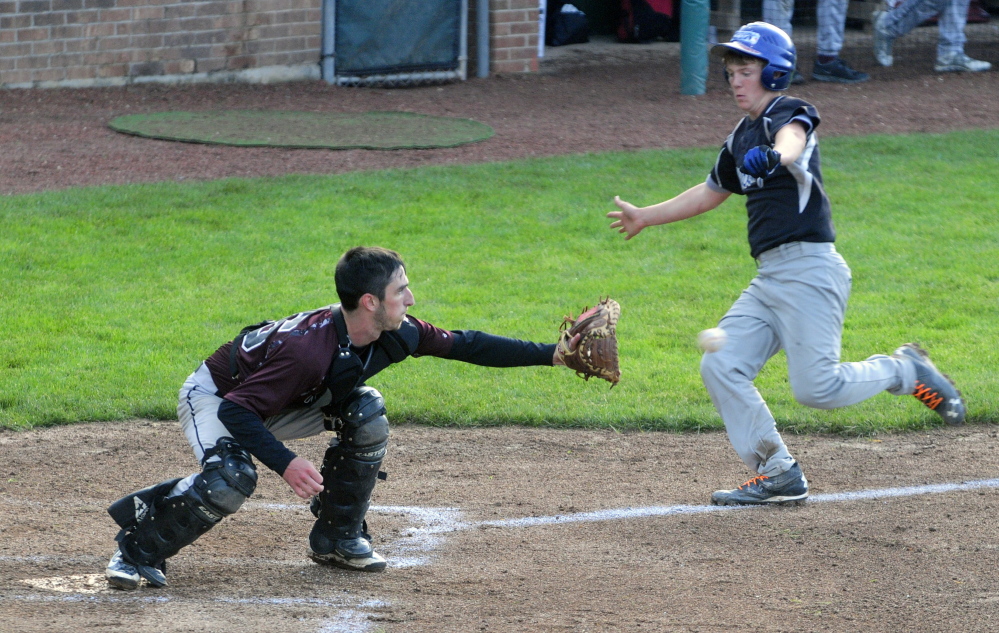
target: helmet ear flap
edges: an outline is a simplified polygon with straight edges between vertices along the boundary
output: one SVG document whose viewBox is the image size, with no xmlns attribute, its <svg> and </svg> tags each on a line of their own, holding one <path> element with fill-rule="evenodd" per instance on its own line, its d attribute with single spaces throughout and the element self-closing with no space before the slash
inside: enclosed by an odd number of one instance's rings
<svg viewBox="0 0 999 633">
<path fill-rule="evenodd" d="M 761 81 L 765 89 L 769 91 L 777 91 L 786 90 L 790 84 L 790 77 L 791 73 L 786 71 L 774 68 L 772 65 L 768 64 L 763 70 L 761 74 Z"/>
</svg>

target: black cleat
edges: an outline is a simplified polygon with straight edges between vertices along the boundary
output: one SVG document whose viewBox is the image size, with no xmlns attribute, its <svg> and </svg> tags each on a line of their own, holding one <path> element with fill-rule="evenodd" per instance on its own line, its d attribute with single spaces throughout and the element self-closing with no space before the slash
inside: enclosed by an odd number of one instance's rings
<svg viewBox="0 0 999 633">
<path fill-rule="evenodd" d="M 375 551 L 368 540 L 361 537 L 350 539 L 330 540 L 320 534 L 312 533 L 309 540 L 309 555 L 312 560 L 318 563 L 332 565 L 349 570 L 357 571 L 376 572 L 383 571 L 387 565 L 386 560 Z"/>
</svg>

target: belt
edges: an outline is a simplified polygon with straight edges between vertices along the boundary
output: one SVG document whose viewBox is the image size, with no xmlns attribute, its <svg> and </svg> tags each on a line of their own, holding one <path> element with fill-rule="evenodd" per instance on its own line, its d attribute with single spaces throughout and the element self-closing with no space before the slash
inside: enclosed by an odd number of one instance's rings
<svg viewBox="0 0 999 633">
<path fill-rule="evenodd" d="M 758 255 L 756 259 L 758 265 L 780 261 L 808 255 L 832 253 L 836 252 L 834 244 L 830 242 L 789 242 L 768 250 Z"/>
</svg>

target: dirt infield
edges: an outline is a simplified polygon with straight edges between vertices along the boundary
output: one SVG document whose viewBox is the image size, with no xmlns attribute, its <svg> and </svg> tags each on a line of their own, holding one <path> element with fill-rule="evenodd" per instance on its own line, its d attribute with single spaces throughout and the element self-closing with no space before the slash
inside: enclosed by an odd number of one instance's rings
<svg viewBox="0 0 999 633">
<path fill-rule="evenodd" d="M 0 571 L 0 628 L 5 631 L 232 631 L 260 632 L 439 631 L 990 631 L 999 613 L 999 552 L 995 537 L 999 498 L 999 440 L 995 429 L 976 427 L 870 439 L 789 437 L 812 483 L 813 499 L 801 507 L 736 509 L 706 505 L 710 491 L 745 478 L 723 434 L 677 435 L 505 428 L 466 430 L 394 427 L 386 466 L 390 478 L 377 486 L 369 519 L 377 545 L 392 565 L 384 574 L 360 574 L 322 567 L 305 558 L 305 539 L 313 520 L 306 507 L 273 472 L 263 474 L 255 496 L 242 510 L 171 560 L 168 588 L 122 592 L 108 589 L 100 574 L 113 548 L 114 527 L 103 508 L 137 486 L 191 473 L 196 467 L 176 423 L 136 421 L 0 434 Z M 294 443 L 294 450 L 318 462 L 325 442 L 315 438 Z"/>
<path fill-rule="evenodd" d="M 104 508 L 137 487 L 188 474 L 197 468 L 176 423 L 140 421 L 96 423 L 18 433 L 0 430 L 0 631 L 230 631 L 287 633 L 493 631 L 885 631 L 992 631 L 999 612 L 999 479 L 999 440 L 995 426 L 974 426 L 879 438 L 787 437 L 811 483 L 812 499 L 801 507 L 737 509 L 707 506 L 711 490 L 736 485 L 749 476 L 721 433 L 681 435 L 509 428 L 463 430 L 394 426 L 385 467 L 390 477 L 377 486 L 369 519 L 377 548 L 391 560 L 385 574 L 359 574 L 321 567 L 305 558 L 305 540 L 313 517 L 275 474 L 264 471 L 257 492 L 245 508 L 170 561 L 168 588 L 110 591 L 101 577 L 116 531 Z M 647 60 L 642 66 L 568 67 L 529 77 L 507 77 L 399 91 L 335 88 L 320 84 L 0 92 L 0 193 L 19 193 L 95 184 L 309 173 L 486 161 L 590 151 L 719 144 L 738 116 L 727 95 L 718 89 L 698 98 L 677 95 L 675 64 Z M 288 150 L 174 144 L 115 134 L 105 126 L 113 116 L 140 111 L 275 108 L 321 111 L 399 110 L 478 119 L 497 130 L 490 141 L 452 149 L 403 152 Z M 999 72 L 976 76 L 927 74 L 854 86 L 807 84 L 793 92 L 818 104 L 824 136 L 874 132 L 926 132 L 999 126 Z M 325 442 L 318 438 L 293 443 L 296 451 L 319 462 Z M 929 415 L 913 400 L 913 415 Z"/>
</svg>

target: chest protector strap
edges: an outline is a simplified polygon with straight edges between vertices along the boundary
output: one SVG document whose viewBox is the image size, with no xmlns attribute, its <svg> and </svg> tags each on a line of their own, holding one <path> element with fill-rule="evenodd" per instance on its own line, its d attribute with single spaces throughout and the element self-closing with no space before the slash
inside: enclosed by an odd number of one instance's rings
<svg viewBox="0 0 999 633">
<path fill-rule="evenodd" d="M 364 368 L 364 364 L 358 356 L 350 350 L 348 333 L 340 305 L 335 305 L 331 310 L 334 325 L 336 329 L 339 348 L 334 355 L 325 379 L 325 383 L 331 394 L 332 398 L 327 415 L 334 415 L 335 408 L 341 402 L 360 384 Z"/>
</svg>

